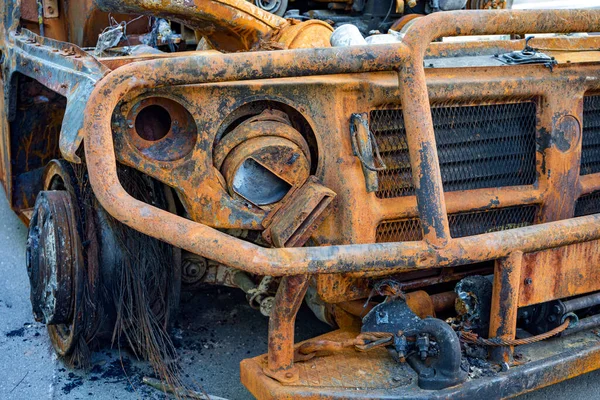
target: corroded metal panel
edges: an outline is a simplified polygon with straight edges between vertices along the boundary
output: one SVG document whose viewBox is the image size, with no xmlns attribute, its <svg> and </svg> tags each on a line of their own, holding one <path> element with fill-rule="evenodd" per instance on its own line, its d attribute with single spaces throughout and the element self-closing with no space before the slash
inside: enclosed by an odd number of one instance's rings
<svg viewBox="0 0 600 400">
<path fill-rule="evenodd" d="M 521 275 L 522 279 L 520 287 L 519 304 L 520 307 L 591 292 L 600 290 L 600 241 L 596 240 L 528 254 L 524 255 Z"/>
</svg>

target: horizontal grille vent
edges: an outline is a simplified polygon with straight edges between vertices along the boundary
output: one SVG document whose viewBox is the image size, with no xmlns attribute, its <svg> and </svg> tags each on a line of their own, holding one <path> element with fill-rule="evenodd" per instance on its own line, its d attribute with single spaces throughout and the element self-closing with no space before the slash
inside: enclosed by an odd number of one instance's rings
<svg viewBox="0 0 600 400">
<path fill-rule="evenodd" d="M 432 107 L 432 116 L 443 183 L 445 191 L 454 191 L 509 186 L 530 185 L 534 183 L 536 178 L 535 156 L 536 148 L 536 107 L 534 102 L 469 106 L 456 106 Z M 372 110 L 370 114 L 370 128 L 375 137 L 387 169 L 378 172 L 379 188 L 375 195 L 380 198 L 389 198 L 414 195 L 406 132 L 401 109 L 390 109 L 386 110 Z"/>
<path fill-rule="evenodd" d="M 588 215 L 600 213 L 600 191 L 596 191 L 582 196 L 577 200 L 575 208 L 575 217 L 585 216 Z"/>
<path fill-rule="evenodd" d="M 584 96 L 584 103 L 583 120 L 582 143 L 581 166 L 581 175 L 586 175 L 600 172 L 600 95 Z"/>
<path fill-rule="evenodd" d="M 457 238 L 517 228 L 526 226 L 533 225 L 538 211 L 538 206 L 534 205 L 500 208 L 486 211 L 464 212 L 448 215 L 451 237 Z M 407 219 L 392 221 L 386 221 L 379 224 L 376 231 L 376 242 L 390 242 L 413 241 L 422 240 L 422 235 L 420 221 L 416 218 Z"/>
</svg>

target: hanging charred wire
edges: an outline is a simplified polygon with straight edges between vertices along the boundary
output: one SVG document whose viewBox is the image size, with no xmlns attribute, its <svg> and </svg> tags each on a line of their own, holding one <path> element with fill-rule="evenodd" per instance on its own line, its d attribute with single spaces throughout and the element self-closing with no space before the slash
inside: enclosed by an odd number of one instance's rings
<svg viewBox="0 0 600 400">
<path fill-rule="evenodd" d="M 182 386 L 175 347 L 168 334 L 169 324 L 173 321 L 179 301 L 180 278 L 179 273 L 180 254 L 178 250 L 165 243 L 149 237 L 127 227 L 109 217 L 106 222 L 114 234 L 115 246 L 118 250 L 115 254 L 115 281 L 112 285 L 112 297 L 116 314 L 116 319 L 112 340 L 120 346 L 121 342 L 126 343 L 136 356 L 150 361 L 156 374 L 162 377 L 167 384 L 176 387 Z M 119 178 L 132 196 L 166 210 L 168 205 L 164 189 L 160 183 L 134 170 L 122 167 L 119 171 Z"/>
</svg>

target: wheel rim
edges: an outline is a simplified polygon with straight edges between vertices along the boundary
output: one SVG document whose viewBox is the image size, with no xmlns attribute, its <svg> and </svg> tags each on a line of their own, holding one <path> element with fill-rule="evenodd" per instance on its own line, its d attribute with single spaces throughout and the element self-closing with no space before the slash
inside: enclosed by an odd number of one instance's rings
<svg viewBox="0 0 600 400">
<path fill-rule="evenodd" d="M 276 13 L 279 9 L 281 7 L 282 1 L 280 0 L 256 0 L 255 3 L 258 7 L 264 10 L 272 13 Z"/>
<path fill-rule="evenodd" d="M 77 316 L 81 294 L 81 274 L 83 262 L 81 243 L 77 229 L 73 199 L 67 191 L 42 191 L 38 196 L 30 224 L 27 245 L 27 269 L 31 286 L 31 300 L 36 320 L 47 324 L 53 346 L 59 354 L 66 355 L 72 351 L 76 343 L 76 338 L 80 328 Z"/>
</svg>

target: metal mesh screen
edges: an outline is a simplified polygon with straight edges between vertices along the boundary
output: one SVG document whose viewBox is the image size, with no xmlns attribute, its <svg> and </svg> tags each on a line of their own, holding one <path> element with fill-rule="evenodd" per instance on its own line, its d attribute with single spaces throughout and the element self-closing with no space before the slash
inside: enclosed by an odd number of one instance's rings
<svg viewBox="0 0 600 400">
<path fill-rule="evenodd" d="M 470 236 L 533 225 L 538 211 L 538 205 L 528 205 L 502 208 L 485 211 L 465 212 L 453 214 L 448 214 L 451 237 L 456 238 Z M 379 224 L 376 231 L 376 242 L 384 242 L 415 241 L 422 240 L 422 233 L 419 219 L 415 218 L 392 221 L 386 221 Z"/>
<path fill-rule="evenodd" d="M 583 120 L 582 143 L 581 166 L 581 175 L 591 174 L 600 172 L 600 95 L 584 96 L 584 103 Z"/>
<path fill-rule="evenodd" d="M 374 136 L 381 155 L 387 168 L 378 172 L 378 189 L 375 195 L 380 198 L 389 198 L 414 195 L 414 188 L 412 180 L 412 174 L 408 149 L 406 133 L 402 112 L 399 108 L 394 110 L 372 110 L 370 113 L 370 128 Z"/>
<path fill-rule="evenodd" d="M 432 108 L 432 116 L 443 183 L 445 191 L 454 191 L 507 186 L 529 185 L 534 183 L 536 178 L 535 154 L 536 150 L 536 105 L 532 102 L 470 106 L 449 106 Z M 381 154 L 388 168 L 378 173 L 379 189 L 375 194 L 380 198 L 389 198 L 414 195 L 406 135 L 401 109 L 391 110 L 372 110 L 370 114 L 370 128 L 375 137 Z"/>
<path fill-rule="evenodd" d="M 588 215 L 600 213 L 600 191 L 596 192 L 593 192 L 582 196 L 577 200 L 575 208 L 575 217 L 585 216 Z"/>
<path fill-rule="evenodd" d="M 406 241 L 417 241 L 422 240 L 422 233 L 420 221 L 418 218 L 411 218 L 409 219 L 405 219 L 393 221 L 385 221 L 379 224 L 376 231 L 376 243 Z"/>
</svg>

